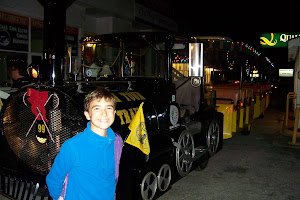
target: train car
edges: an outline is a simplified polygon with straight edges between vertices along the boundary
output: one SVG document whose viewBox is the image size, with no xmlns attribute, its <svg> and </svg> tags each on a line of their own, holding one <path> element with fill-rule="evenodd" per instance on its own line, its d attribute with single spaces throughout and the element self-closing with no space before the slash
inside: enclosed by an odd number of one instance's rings
<svg viewBox="0 0 300 200">
<path fill-rule="evenodd" d="M 267 83 L 272 75 L 270 72 L 273 66 L 266 57 L 261 56 L 254 48 L 242 42 L 235 42 L 229 38 L 218 36 L 214 37 L 209 36 L 193 37 L 196 41 L 204 43 L 205 47 L 204 58 L 205 72 L 205 90 L 206 88 L 205 98 L 209 100 L 214 96 L 218 107 L 218 111 L 224 113 L 223 132 L 223 139 L 231 138 L 235 134 L 239 133 L 246 134 L 250 133 L 252 123 L 254 122 L 254 119 L 263 117 L 264 112 L 270 103 L 270 97 L 269 92 L 270 85 Z"/>
<path fill-rule="evenodd" d="M 201 62 L 201 45 L 189 39 L 166 33 L 120 33 L 82 38 L 82 67 L 70 68 L 69 73 L 64 75 L 65 79 L 62 85 L 54 85 L 48 81 L 32 84 L 10 94 L 1 111 L 1 153 L 0 171 L 1 177 L 1 193 L 23 199 L 37 196 L 41 199 L 48 196 L 45 178 L 61 146 L 65 141 L 83 130 L 87 122 L 83 114 L 83 100 L 86 94 L 97 87 L 108 88 L 115 96 L 117 103 L 116 117 L 112 129 L 121 135 L 125 142 L 130 132 L 128 127 L 142 102 L 145 119 L 145 129 L 147 130 L 150 147 L 150 154 L 146 155 L 137 148 L 125 143 L 123 149 L 120 165 L 120 174 L 116 191 L 116 199 L 155 199 L 170 188 L 170 185 L 196 168 L 203 169 L 207 164 L 209 157 L 218 152 L 223 147 L 223 114 L 218 112 L 215 105 L 208 105 L 204 97 L 204 71 Z M 175 52 L 194 53 L 187 60 L 192 61 L 190 72 L 196 72 L 178 79 L 180 73 L 174 72 L 173 63 L 175 59 Z M 50 68 L 48 70 L 54 73 L 58 71 Z"/>
<path fill-rule="evenodd" d="M 231 138 L 235 133 L 241 132 L 245 133 L 249 132 L 252 122 L 251 117 L 249 117 L 253 115 L 253 110 L 254 106 L 251 106 L 252 101 L 248 94 L 249 94 L 249 91 L 245 89 L 240 90 L 239 88 L 229 87 L 226 85 L 214 85 L 206 88 L 210 92 L 216 92 L 216 104 L 218 107 L 218 111 L 224 113 L 224 123 L 223 138 L 226 139 Z"/>
</svg>

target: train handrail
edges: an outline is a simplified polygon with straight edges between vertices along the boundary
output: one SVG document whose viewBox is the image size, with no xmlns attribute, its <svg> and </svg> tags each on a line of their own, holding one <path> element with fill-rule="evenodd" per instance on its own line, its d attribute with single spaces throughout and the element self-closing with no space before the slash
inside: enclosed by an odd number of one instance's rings
<svg viewBox="0 0 300 200">
<path fill-rule="evenodd" d="M 216 98 L 216 100 L 219 100 L 230 101 L 232 105 L 234 103 L 233 99 L 225 98 Z"/>
</svg>

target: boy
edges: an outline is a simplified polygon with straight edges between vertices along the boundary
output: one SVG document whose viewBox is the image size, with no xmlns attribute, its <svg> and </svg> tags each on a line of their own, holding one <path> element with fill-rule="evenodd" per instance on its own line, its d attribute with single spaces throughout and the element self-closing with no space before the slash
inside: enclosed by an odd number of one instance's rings
<svg viewBox="0 0 300 200">
<path fill-rule="evenodd" d="M 114 121 L 116 110 L 116 102 L 112 94 L 107 90 L 98 88 L 86 96 L 84 102 L 84 115 L 89 121 L 85 130 L 63 143 L 51 169 L 46 178 L 47 185 L 51 196 L 54 199 L 59 198 L 63 187 L 63 182 L 68 173 L 68 178 L 67 187 L 65 195 L 65 200 L 94 200 L 98 199 L 109 200 L 113 200 L 119 171 L 119 164 L 123 143 L 121 137 L 113 132 L 110 127 Z"/>
</svg>

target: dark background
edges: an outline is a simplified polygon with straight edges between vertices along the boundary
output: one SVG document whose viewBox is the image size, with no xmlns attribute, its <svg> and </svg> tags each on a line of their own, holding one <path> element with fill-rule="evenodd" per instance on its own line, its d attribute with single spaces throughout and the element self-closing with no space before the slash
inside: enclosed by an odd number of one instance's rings
<svg viewBox="0 0 300 200">
<path fill-rule="evenodd" d="M 237 42 L 243 42 L 252 46 L 260 52 L 261 52 L 263 57 L 269 57 L 274 64 L 276 68 L 288 68 L 288 48 L 264 49 L 260 48 L 259 39 L 261 33 L 282 32 L 300 32 L 300 1 L 249 1 L 198 1 L 186 0 L 181 2 L 176 1 L 174 8 L 174 18 L 179 25 L 179 32 L 197 35 L 212 35 L 225 36 L 230 38 Z"/>
</svg>

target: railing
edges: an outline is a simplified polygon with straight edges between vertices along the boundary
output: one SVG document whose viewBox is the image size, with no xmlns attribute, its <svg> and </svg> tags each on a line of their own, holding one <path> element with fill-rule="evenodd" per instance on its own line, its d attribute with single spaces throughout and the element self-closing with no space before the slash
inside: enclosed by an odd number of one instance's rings
<svg viewBox="0 0 300 200">
<path fill-rule="evenodd" d="M 295 119 L 293 133 L 292 140 L 292 144 L 295 145 L 296 143 L 297 133 L 298 129 L 299 115 L 300 107 L 298 107 L 296 108 Z"/>
<path fill-rule="evenodd" d="M 296 143 L 297 134 L 298 128 L 299 116 L 300 108 L 298 107 L 296 107 L 295 114 L 295 118 L 293 130 L 292 139 L 292 144 L 295 145 Z M 285 127 L 288 128 L 288 121 L 289 111 L 290 99 L 295 99 L 297 96 L 298 95 L 294 92 L 289 92 L 287 96 L 286 102 L 286 106 L 285 123 Z"/>
<path fill-rule="evenodd" d="M 0 178 L 1 176 L 0 183 L 0 196 L 2 195 L 8 199 L 13 200 L 52 200 L 52 199 L 49 195 L 48 190 L 46 186 L 40 187 L 40 184 L 25 180 L 12 175 L 6 175 L 2 173 L 0 173 Z"/>
</svg>

